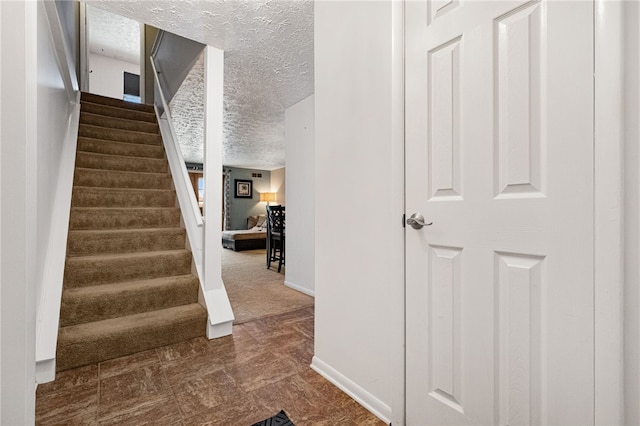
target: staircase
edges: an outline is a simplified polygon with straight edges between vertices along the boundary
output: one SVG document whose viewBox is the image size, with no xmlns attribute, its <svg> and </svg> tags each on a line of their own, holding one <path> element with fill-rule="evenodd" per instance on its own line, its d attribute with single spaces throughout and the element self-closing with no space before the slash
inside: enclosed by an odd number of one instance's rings
<svg viewBox="0 0 640 426">
<path fill-rule="evenodd" d="M 197 277 L 192 274 L 192 254 L 185 247 L 186 232 L 180 225 L 180 215 L 153 106 L 135 104 L 83 92 L 81 99 L 81 112 L 61 310 L 56 367 L 60 371 L 138 352 L 205 335 L 207 312 L 198 302 L 199 286 Z"/>
</svg>

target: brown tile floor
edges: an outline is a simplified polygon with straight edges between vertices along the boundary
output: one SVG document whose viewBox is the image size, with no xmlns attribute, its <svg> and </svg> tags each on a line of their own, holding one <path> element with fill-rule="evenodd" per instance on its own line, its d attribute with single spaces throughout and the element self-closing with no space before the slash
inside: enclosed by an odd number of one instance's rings
<svg viewBox="0 0 640 426">
<path fill-rule="evenodd" d="M 247 426 L 271 416 L 284 409 L 296 425 L 384 425 L 382 422 L 333 385 L 309 368 L 313 352 L 313 307 L 234 326 L 233 336 L 210 340 L 199 338 L 181 343 L 59 373 L 55 382 L 40 385 L 37 390 L 36 425 L 121 425 L 230 425 Z"/>
</svg>

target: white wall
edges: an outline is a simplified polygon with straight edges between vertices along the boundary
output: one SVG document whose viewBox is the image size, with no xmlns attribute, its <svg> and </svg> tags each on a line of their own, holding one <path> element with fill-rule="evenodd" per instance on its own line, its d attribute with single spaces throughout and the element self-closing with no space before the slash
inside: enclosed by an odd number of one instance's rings
<svg viewBox="0 0 640 426">
<path fill-rule="evenodd" d="M 397 397 L 398 382 L 402 390 L 402 369 L 396 367 L 402 359 L 402 311 L 403 289 L 402 166 L 402 138 L 397 138 L 397 112 L 402 112 L 402 102 L 398 107 L 396 95 L 397 54 L 401 52 L 394 37 L 396 10 L 393 1 L 352 1 L 348 2 L 316 2 L 314 23 L 315 41 L 315 143 L 316 243 L 315 308 L 316 316 L 314 368 L 347 391 L 386 422 L 391 421 L 392 407 L 402 406 L 402 396 Z M 293 198 L 289 187 L 289 205 Z M 403 422 L 393 417 L 394 424 Z"/>
<path fill-rule="evenodd" d="M 284 168 L 276 169 L 271 171 L 271 180 L 270 178 L 271 191 L 276 192 L 276 196 L 277 204 L 286 205 L 286 168 L 282 167 Z"/>
<path fill-rule="evenodd" d="M 285 178 L 287 191 L 286 254 L 286 270 L 285 285 L 310 295 L 314 295 L 315 289 L 315 238 L 314 145 L 315 134 L 314 125 L 314 103 L 316 98 L 312 95 L 292 106 L 285 111 L 285 137 L 287 174 Z M 272 171 L 272 190 L 279 189 L 273 185 L 274 173 Z M 282 198 L 278 197 L 279 203 Z"/>
<path fill-rule="evenodd" d="M 36 197 L 38 191 L 33 162 L 37 155 L 36 147 L 37 61 L 38 47 L 37 33 L 45 29 L 38 15 L 43 8 L 36 2 L 0 2 L 0 39 L 2 43 L 0 50 L 0 129 L 0 177 L 0 204 L 2 208 L 0 228 L 2 260 L 0 274 L 0 299 L 2 303 L 0 310 L 1 338 L 0 346 L 1 360 L 1 425 L 33 424 L 35 420 L 35 300 L 36 274 L 35 270 L 36 246 L 39 241 L 36 237 L 37 209 Z"/>
<path fill-rule="evenodd" d="M 70 82 L 69 77 L 63 79 L 56 57 L 48 15 L 43 2 L 0 2 L 0 40 L 4 41 L 0 50 L 0 140 L 0 185 L 0 238 L 2 258 L 2 268 L 0 272 L 1 306 L 0 356 L 1 363 L 1 424 L 32 424 L 35 420 L 35 385 L 36 310 L 42 291 L 43 273 L 52 226 L 51 220 L 62 148 L 72 107 L 64 81 Z M 53 13 L 57 13 L 57 8 L 52 7 Z M 57 16 L 54 25 L 59 25 Z M 71 64 L 74 73 L 76 64 Z"/>
<path fill-rule="evenodd" d="M 55 5 L 58 11 L 59 16 L 63 26 L 64 35 L 71 55 L 76 65 L 75 72 L 77 78 L 79 69 L 79 62 L 80 48 L 79 44 L 80 36 L 80 2 L 72 1 L 56 1 Z"/>
<path fill-rule="evenodd" d="M 103 56 L 92 52 L 89 56 L 90 80 L 90 87 L 89 91 L 92 93 L 119 99 L 123 99 L 124 89 L 124 71 L 135 74 L 140 74 L 140 68 L 139 64 L 135 64 Z"/>
<path fill-rule="evenodd" d="M 61 155 L 67 128 L 67 122 L 72 110 L 72 105 L 69 101 L 57 62 L 54 46 L 50 35 L 44 6 L 40 5 L 38 12 L 38 82 L 37 157 L 31 163 L 30 172 L 37 174 L 37 184 L 34 189 L 37 202 L 37 225 L 38 241 L 44 242 L 37 245 L 37 255 L 36 259 L 38 283 L 36 290 L 36 300 L 40 301 L 45 260 L 47 253 L 52 214 L 58 180 Z"/>
<path fill-rule="evenodd" d="M 2 315 L 0 315 L 0 384 L 4 382 L 2 379 L 3 378 L 2 371 L 4 368 L 2 354 L 5 343 L 3 331 Z M 0 260 L 3 260 L 2 253 L 2 246 L 4 243 L 2 229 L 4 227 L 4 223 L 2 220 L 2 200 L 3 198 L 0 194 Z M 2 77 L 2 64 L 3 58 L 0 53 L 0 99 L 2 99 L 3 92 L 2 87 L 3 82 Z M 0 385 L 0 421 L 2 417 L 4 401 L 3 396 L 2 386 Z M 0 100 L 0 142 L 2 139 L 2 122 L 4 118 L 2 111 L 2 103 Z M 3 288 L 2 262 L 0 261 L 0 289 Z M 2 12 L 3 8 L 0 3 L 0 25 L 2 25 Z M 3 306 L 2 291 L 0 290 L 0 309 Z M 2 46 L 2 37 L 3 31 L 0 29 L 0 46 Z M 2 165 L 2 151 L 0 148 L 0 165 Z M 0 173 L 0 188 L 2 188 L 2 173 Z"/>
<path fill-rule="evenodd" d="M 624 295 L 625 353 L 624 371 L 625 383 L 625 425 L 640 425 L 640 356 L 640 173 L 640 125 L 640 33 L 638 25 L 640 21 L 640 7 L 637 2 L 625 2 L 625 38 L 624 55 L 626 59 L 624 80 L 625 106 L 625 192 L 624 209 L 625 221 L 624 225 L 625 247 Z"/>
</svg>

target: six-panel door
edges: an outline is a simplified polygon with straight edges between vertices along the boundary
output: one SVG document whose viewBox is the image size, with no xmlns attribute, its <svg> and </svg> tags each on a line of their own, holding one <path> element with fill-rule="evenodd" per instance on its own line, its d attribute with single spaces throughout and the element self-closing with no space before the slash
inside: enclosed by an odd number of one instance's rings
<svg viewBox="0 0 640 426">
<path fill-rule="evenodd" d="M 418 230 L 407 227 L 407 347 L 407 425 L 445 424 L 593 424 L 594 365 L 593 290 L 593 3 L 584 1 L 406 1 L 406 170 L 407 214 L 419 212 L 434 225 Z"/>
</svg>

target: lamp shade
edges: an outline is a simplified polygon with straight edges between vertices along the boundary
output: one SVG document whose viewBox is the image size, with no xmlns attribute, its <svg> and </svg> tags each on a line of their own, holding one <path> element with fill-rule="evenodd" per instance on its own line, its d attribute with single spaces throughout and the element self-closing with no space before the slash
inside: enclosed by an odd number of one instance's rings
<svg viewBox="0 0 640 426">
<path fill-rule="evenodd" d="M 264 192 L 260 193 L 260 201 L 263 202 L 275 202 L 276 200 L 276 193 L 274 192 Z"/>
</svg>

